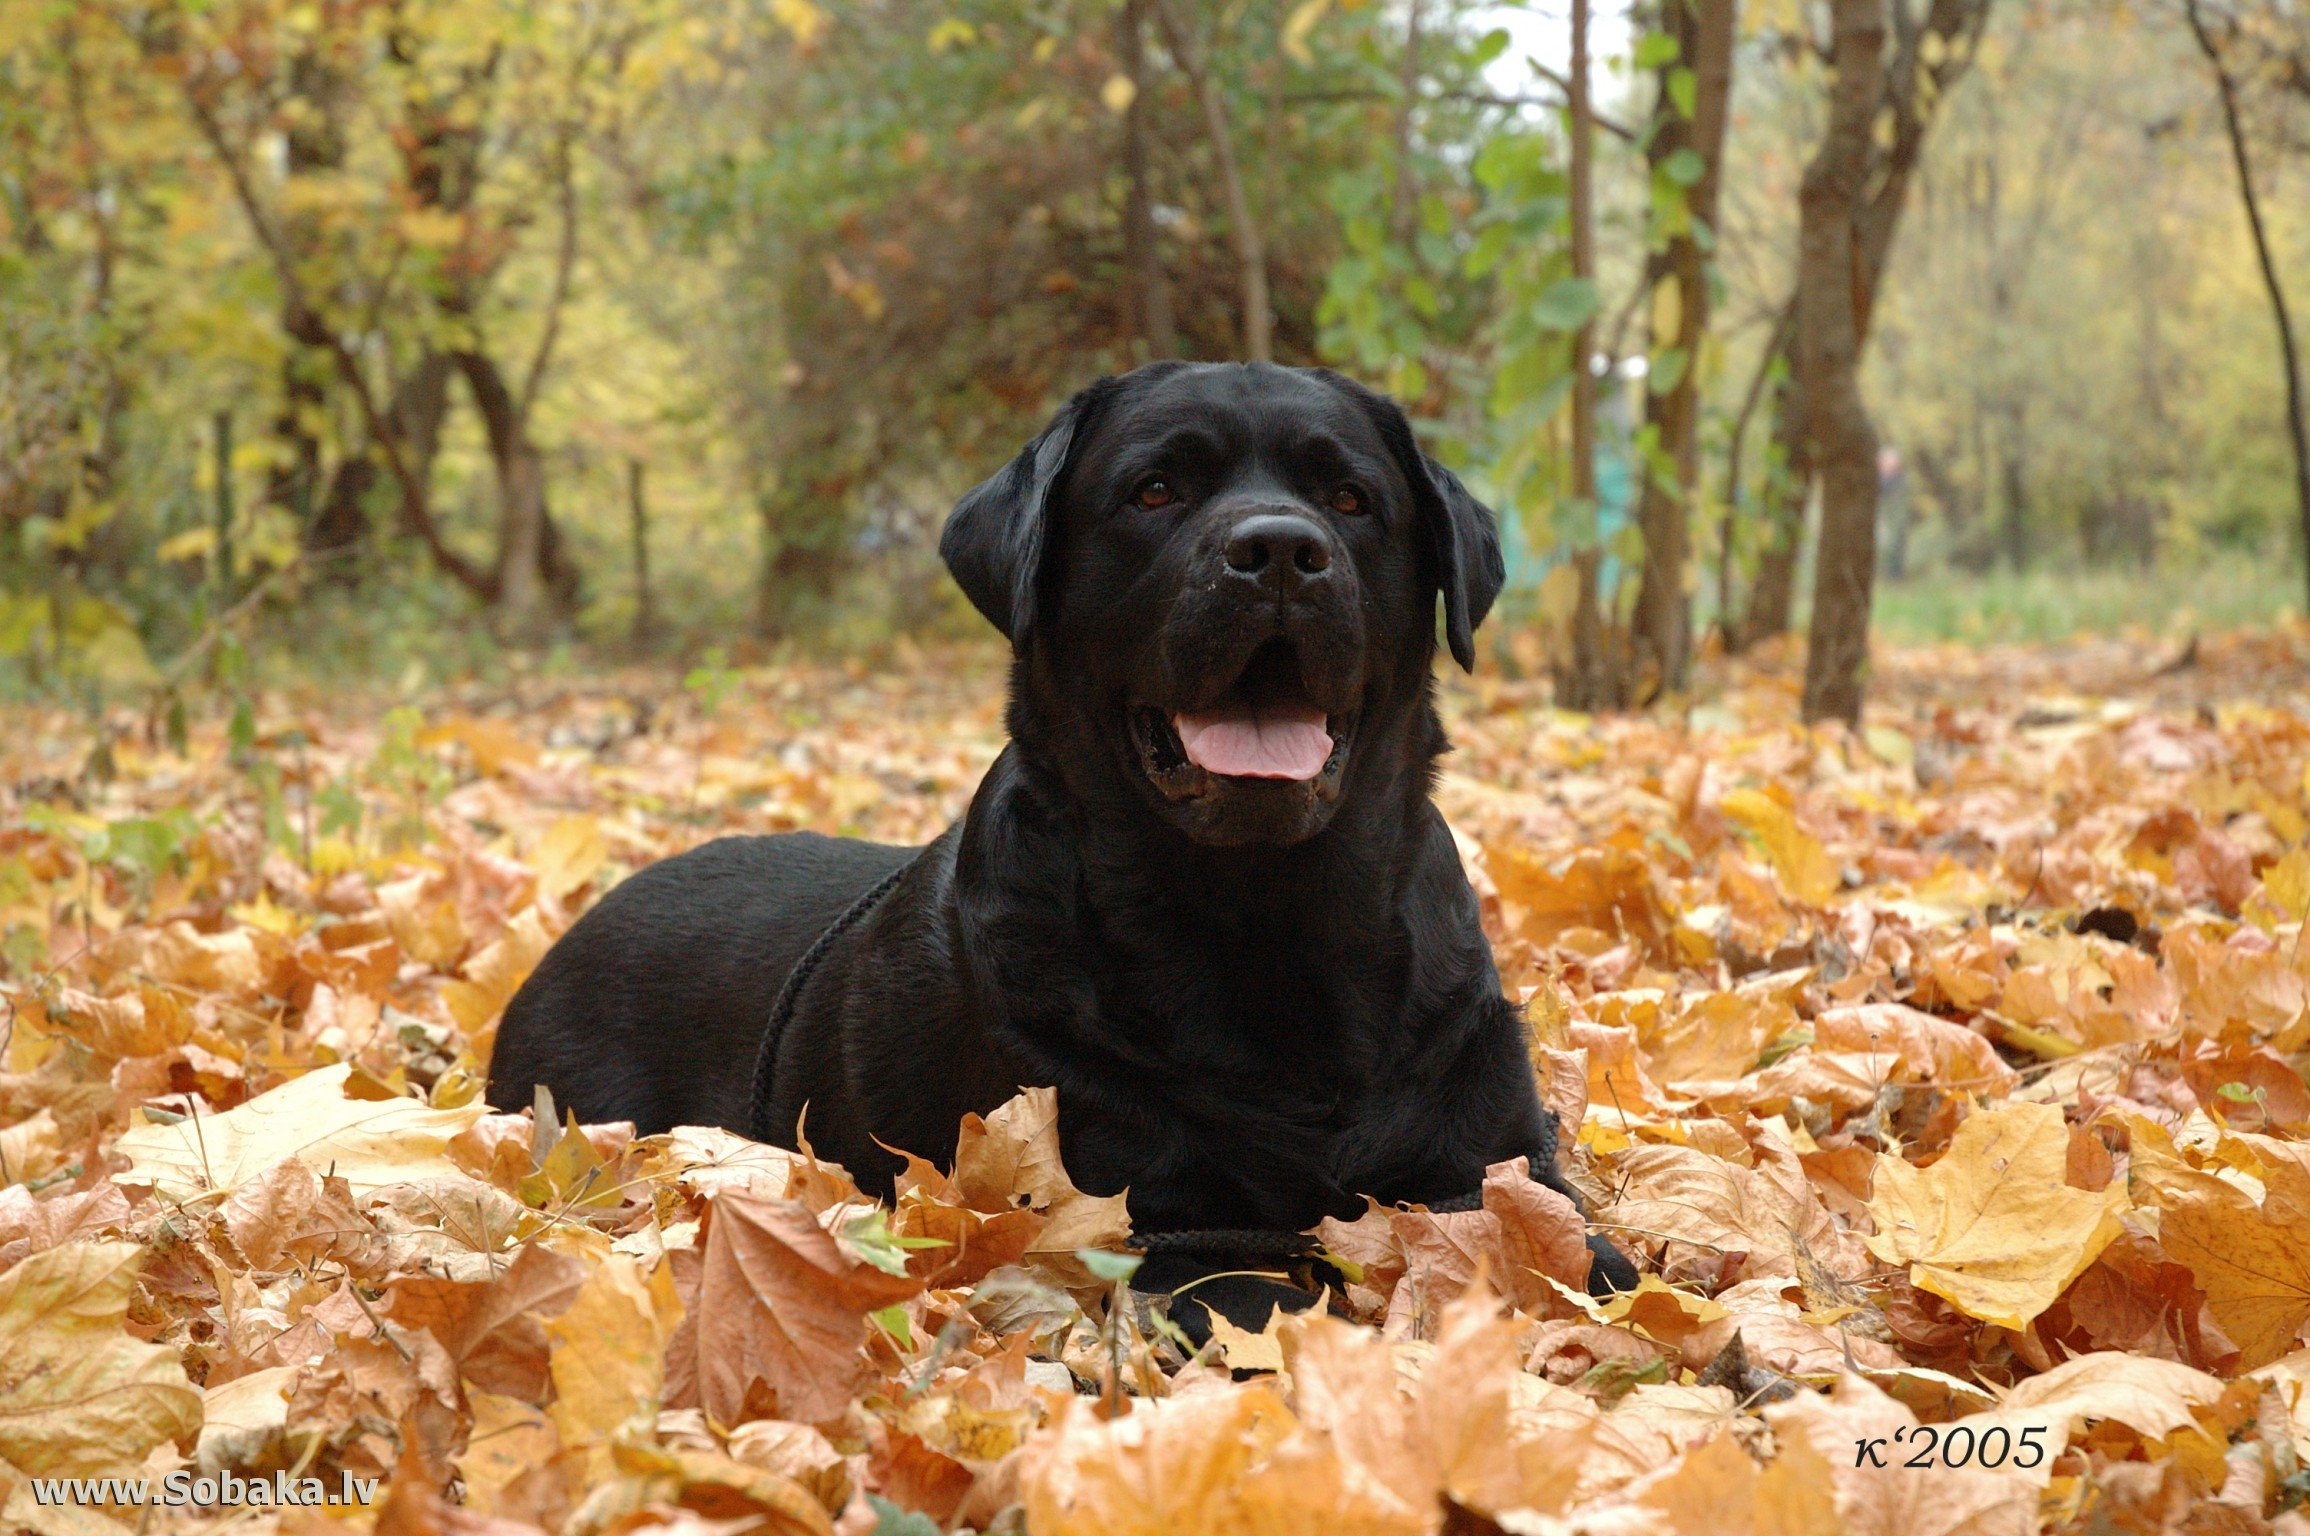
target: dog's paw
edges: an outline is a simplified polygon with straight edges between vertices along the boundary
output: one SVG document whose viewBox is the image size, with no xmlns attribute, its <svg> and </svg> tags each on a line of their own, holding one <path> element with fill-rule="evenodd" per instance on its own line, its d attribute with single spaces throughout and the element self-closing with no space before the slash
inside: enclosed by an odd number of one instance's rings
<svg viewBox="0 0 2310 1536">
<path fill-rule="evenodd" d="M 1639 1282 L 1637 1270 L 1627 1257 L 1604 1236 L 1591 1234 L 1586 1241 L 1593 1257 L 1587 1287 L 1592 1296 L 1601 1297 L 1636 1289 Z"/>
</svg>

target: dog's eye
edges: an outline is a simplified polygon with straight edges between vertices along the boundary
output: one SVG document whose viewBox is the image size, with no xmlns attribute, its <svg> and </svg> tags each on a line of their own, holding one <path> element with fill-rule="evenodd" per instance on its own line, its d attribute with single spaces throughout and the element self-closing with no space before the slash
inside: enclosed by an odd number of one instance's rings
<svg viewBox="0 0 2310 1536">
<path fill-rule="evenodd" d="M 1171 503 L 1176 499 L 1176 494 L 1171 486 L 1165 481 L 1158 479 L 1149 482 L 1141 487 L 1136 494 L 1135 499 L 1139 505 L 1150 509 L 1162 507 Z"/>
<path fill-rule="evenodd" d="M 1343 486 L 1334 491 L 1328 503 L 1332 509 L 1343 514 L 1360 514 L 1364 509 L 1364 503 L 1360 493 L 1353 486 Z"/>
</svg>

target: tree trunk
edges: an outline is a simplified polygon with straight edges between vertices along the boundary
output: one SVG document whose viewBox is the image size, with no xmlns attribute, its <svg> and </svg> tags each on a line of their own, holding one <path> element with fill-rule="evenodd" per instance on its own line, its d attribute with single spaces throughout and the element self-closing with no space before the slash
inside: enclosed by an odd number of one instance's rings
<svg viewBox="0 0 2310 1536">
<path fill-rule="evenodd" d="M 1588 535 L 1573 557 L 1577 585 L 1569 667 L 1558 667 L 1555 692 L 1560 707 L 1593 711 L 1617 699 L 1602 612 L 1606 596 L 1599 590 L 1601 557 L 1596 544 L 1597 488 L 1595 473 L 1596 386 L 1592 367 L 1594 328 L 1592 317 L 1577 328 L 1571 341 L 1571 425 L 1572 493 Z M 1593 283 L 1595 275 L 1592 178 L 1593 114 L 1589 91 L 1589 0 L 1572 0 L 1567 105 L 1569 148 L 1569 226 L 1573 276 Z"/>
<path fill-rule="evenodd" d="M 631 550 L 635 587 L 635 606 L 630 638 L 637 650 L 646 645 L 656 632 L 656 617 L 649 574 L 647 511 L 644 492 L 645 468 L 642 460 L 631 457 L 628 461 L 628 478 Z"/>
<path fill-rule="evenodd" d="M 1904 0 L 1891 11 L 1896 36 L 1892 69 L 1888 75 L 1880 52 L 1869 67 L 1879 95 L 1867 105 L 1859 182 L 1867 196 L 1854 195 L 1849 239 L 1854 253 L 1847 273 L 1857 354 L 1868 338 L 1876 289 L 1889 262 L 1909 182 L 1919 162 L 1931 116 L 1973 61 L 1992 0 L 1929 0 L 1921 20 Z M 1825 457 L 1808 438 L 1816 412 L 1792 348 L 1790 381 L 1777 402 L 1775 441 L 1781 461 L 1767 496 L 1767 549 L 1743 621 L 1743 640 L 1750 643 L 1788 630 L 1812 479 Z M 1872 148 L 1881 118 L 1890 125 L 1890 142 L 1880 156 Z M 1881 39 L 1885 17 L 1881 6 L 1874 10 Z"/>
<path fill-rule="evenodd" d="M 1867 287 L 1857 223 L 1870 166 L 1871 135 L 1884 87 L 1885 0 L 1831 0 L 1833 83 L 1828 123 L 1801 185 L 1797 373 L 1804 381 L 1808 434 L 1817 456 L 1822 486 L 1822 516 L 1803 703 L 1807 721 L 1835 718 L 1857 726 L 1862 704 L 1874 567 L 1878 443 L 1858 386 Z"/>
<path fill-rule="evenodd" d="M 2026 569 L 2030 558 L 2026 467 L 2027 453 L 2026 407 L 2018 398 L 2009 402 L 2004 410 L 2005 426 L 2002 436 L 2002 485 L 2005 553 L 2012 568 L 2017 574 Z"/>
<path fill-rule="evenodd" d="M 1660 690 L 1680 690 L 1686 681 L 1691 643 L 1691 615 L 1687 584 L 1691 517 L 1699 485 L 1700 353 L 1710 319 L 1705 246 L 1713 247 L 1734 48 L 1734 0 L 1664 0 L 1663 29 L 1679 43 L 1678 58 L 1661 68 L 1654 130 L 1646 150 L 1656 181 L 1681 150 L 1700 156 L 1700 178 L 1684 190 L 1685 222 L 1647 262 L 1647 289 L 1654 295 L 1653 320 L 1660 327 L 1664 304 L 1674 308 L 1673 323 L 1651 338 L 1654 365 L 1679 368 L 1671 386 L 1647 390 L 1646 417 L 1658 448 L 1675 466 L 1676 483 L 1666 486 L 1647 466 L 1638 513 L 1646 552 L 1633 621 L 1634 641 L 1656 670 Z M 1676 103 L 1670 84 L 1672 71 L 1690 68 L 1695 86 L 1689 119 Z"/>
<path fill-rule="evenodd" d="M 1176 0 L 1149 0 L 1168 47 L 1198 97 L 1221 189 L 1228 211 L 1231 236 L 1238 260 L 1242 347 L 1246 360 L 1263 362 L 1271 360 L 1273 322 L 1263 234 L 1252 211 L 1235 152 L 1225 95 L 1176 10 Z"/>
<path fill-rule="evenodd" d="M 1391 237 L 1408 251 L 1417 233 L 1417 186 L 1413 161 L 1415 120 L 1422 49 L 1422 0 L 1408 0 L 1405 42 L 1400 59 L 1391 196 Z"/>
<path fill-rule="evenodd" d="M 1718 631 L 1726 654 L 1736 654 L 1747 643 L 1743 625 L 1736 617 L 1733 591 L 1738 517 L 1745 495 L 1743 464 L 1749 425 L 1769 385 L 1775 384 L 1776 370 L 1784 379 L 1788 368 L 1787 351 L 1794 329 L 1795 301 L 1793 295 L 1782 305 L 1737 412 L 1731 430 L 1718 544 Z"/>
<path fill-rule="evenodd" d="M 2223 110 L 2225 127 L 2240 193 L 2277 332 L 2284 375 L 2287 422 L 2293 453 L 2299 525 L 2304 550 L 2306 579 L 2310 579 L 2310 409 L 2305 406 L 2303 374 L 2289 306 L 2263 217 L 2239 110 L 2235 82 L 2202 13 L 2199 0 L 2186 0 L 2186 16 L 2193 34 L 2214 75 Z"/>
<path fill-rule="evenodd" d="M 1792 625 L 1797 569 L 1803 546 L 1815 465 L 1807 430 L 1806 393 L 1795 371 L 1795 330 L 1790 335 L 1790 369 L 1774 392 L 1772 455 L 1762 500 L 1766 542 L 1740 628 L 1743 648 L 1788 632 Z"/>
<path fill-rule="evenodd" d="M 1122 70 L 1134 93 L 1123 117 L 1123 149 L 1126 189 L 1123 229 L 1127 268 L 1131 277 L 1137 329 L 1150 359 L 1172 358 L 1179 353 L 1170 293 L 1162 264 L 1159 232 L 1153 216 L 1144 40 L 1146 0 L 1127 0 L 1118 23 Z"/>
<path fill-rule="evenodd" d="M 215 489 L 213 571 L 219 610 L 229 605 L 234 597 L 235 577 L 235 555 L 233 535 L 236 519 L 234 474 L 233 413 L 229 408 L 216 411 L 213 417 L 213 438 Z"/>
<path fill-rule="evenodd" d="M 460 350 L 453 358 L 468 384 L 482 419 L 497 481 L 500 509 L 499 545 L 495 565 L 495 603 L 510 636 L 533 639 L 549 627 L 549 601 L 558 608 L 568 588 L 549 523 L 545 464 L 528 431 L 528 422 L 493 360 L 478 351 Z"/>
</svg>

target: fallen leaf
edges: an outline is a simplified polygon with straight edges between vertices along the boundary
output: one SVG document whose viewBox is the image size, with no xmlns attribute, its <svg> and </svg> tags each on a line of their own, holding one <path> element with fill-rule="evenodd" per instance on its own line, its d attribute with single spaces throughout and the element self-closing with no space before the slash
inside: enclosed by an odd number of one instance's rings
<svg viewBox="0 0 2310 1536">
<path fill-rule="evenodd" d="M 487 1070 L 497 1019 L 550 947 L 554 937 L 546 932 L 536 906 L 523 909 L 508 925 L 503 935 L 465 961 L 462 978 L 442 984 L 442 1002 L 465 1033 L 478 1071 Z"/>
<path fill-rule="evenodd" d="M 1890 1156 L 1879 1161 L 1869 1209 L 1879 1231 L 1864 1240 L 1872 1253 L 1887 1262 L 1909 1264 L 1912 1282 L 1974 1317 L 2019 1331 L 2046 1309 L 2113 1239 L 2128 1201 L 2120 1186 L 2090 1194 L 2065 1184 L 2069 1137 L 2062 1110 L 2046 1105 L 2011 1102 L 1977 1110 L 1963 1122 L 1942 1159 L 1923 1171 Z"/>
<path fill-rule="evenodd" d="M 363 1099 L 346 1093 L 353 1066 L 341 1063 L 316 1069 L 224 1113 L 201 1112 L 174 1124 L 147 1124 L 122 1133 L 115 1146 L 130 1162 L 120 1182 L 150 1185 L 165 1198 L 186 1202 L 235 1190 L 289 1156 L 313 1171 L 343 1178 L 355 1193 L 458 1171 L 446 1154 L 448 1142 L 487 1112 L 479 1102 L 454 1109 L 434 1109 L 413 1098 Z"/>
<path fill-rule="evenodd" d="M 2156 1195 L 2162 1211 L 2158 1234 L 2167 1253 L 2189 1269 L 2206 1296 L 2209 1311 L 2243 1352 L 2243 1368 L 2253 1369 L 2292 1351 L 2303 1323 L 2310 1320 L 2310 1171 L 2292 1160 L 2267 1164 L 2266 1190 L 2260 1202 L 2236 1186 L 2210 1174 L 2171 1179 Z"/>
<path fill-rule="evenodd" d="M 850 1253 L 798 1202 L 724 1194 L 713 1201 L 696 1311 L 700 1405 L 719 1422 L 733 1424 L 761 1413 L 810 1424 L 842 1415 L 866 1368 L 861 1352 L 869 1314 L 910 1297 L 921 1287 L 911 1276 L 889 1274 Z M 749 1397 L 760 1390 L 768 1399 L 749 1412 Z"/>
<path fill-rule="evenodd" d="M 134 1243 L 69 1243 L 28 1257 L 0 1276 L 0 1462 L 26 1475 L 86 1477 L 133 1473 L 148 1450 L 165 1440 L 191 1451 L 201 1426 L 201 1398 L 188 1382 L 176 1349 L 135 1339 L 123 1328 L 144 1251 Z"/>
<path fill-rule="evenodd" d="M 1767 858 L 1784 893 L 1805 906 L 1826 906 L 1836 893 L 1838 882 L 1837 867 L 1817 839 L 1800 827 L 1789 808 L 1762 791 L 1742 788 L 1726 792 L 1718 803 L 1720 811 L 1754 837 Z"/>
<path fill-rule="evenodd" d="M 1137 1404 L 1128 1415 L 1103 1421 L 1080 1399 L 1069 1399 L 1052 1425 L 1021 1453 L 1020 1487 L 1029 1529 L 1039 1536 L 1253 1536 L 1282 1528 L 1255 1521 L 1245 1502 L 1246 1475 L 1289 1433 L 1294 1421 L 1280 1399 L 1267 1389 L 1205 1393 Z"/>
<path fill-rule="evenodd" d="M 613 1252 L 594 1266 L 568 1306 L 544 1325 L 552 1345 L 551 1372 L 555 1392 L 550 1414 L 563 1446 L 587 1455 L 598 1470 L 606 1443 L 629 1428 L 644 1431 L 654 1423 L 662 1384 L 664 1346 L 671 1329 L 672 1294 L 663 1285 L 657 1295 L 632 1260 Z"/>
<path fill-rule="evenodd" d="M 549 1373 L 547 1320 L 559 1315 L 579 1297 L 589 1277 L 584 1262 L 536 1243 L 521 1246 L 503 1273 L 484 1283 L 463 1282 L 424 1275 L 395 1278 L 388 1286 L 384 1314 L 409 1327 L 426 1329 L 439 1341 L 467 1382 L 486 1392 L 543 1405 L 548 1395 Z"/>
</svg>

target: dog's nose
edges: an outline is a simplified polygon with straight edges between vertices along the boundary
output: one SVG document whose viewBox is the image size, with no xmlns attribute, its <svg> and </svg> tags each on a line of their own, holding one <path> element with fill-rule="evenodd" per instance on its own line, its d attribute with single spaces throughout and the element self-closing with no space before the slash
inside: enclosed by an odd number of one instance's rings
<svg viewBox="0 0 2310 1536">
<path fill-rule="evenodd" d="M 1312 520 L 1295 514 L 1267 513 L 1249 517 L 1232 529 L 1223 551 L 1230 574 L 1287 592 L 1303 584 L 1324 580 L 1331 565 L 1333 552 L 1328 534 Z"/>
</svg>

